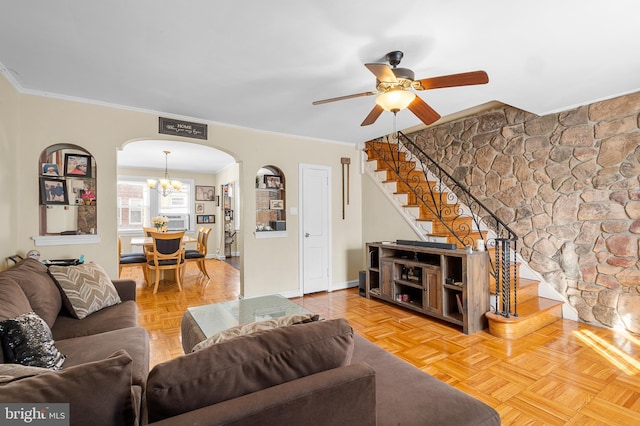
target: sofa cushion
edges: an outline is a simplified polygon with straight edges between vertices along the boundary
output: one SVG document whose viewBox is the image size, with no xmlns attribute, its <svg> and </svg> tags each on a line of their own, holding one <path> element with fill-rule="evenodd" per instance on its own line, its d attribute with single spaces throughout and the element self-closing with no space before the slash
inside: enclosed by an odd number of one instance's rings
<svg viewBox="0 0 640 426">
<path fill-rule="evenodd" d="M 11 278 L 0 273 L 0 320 L 8 319 L 16 317 L 21 314 L 33 311 L 25 294 L 21 287 Z"/>
<path fill-rule="evenodd" d="M 69 403 L 70 415 L 70 425 L 131 425 L 136 422 L 137 412 L 131 386 L 131 374 L 132 360 L 125 351 L 118 351 L 108 358 L 55 372 L 47 372 L 29 377 L 18 378 L 5 384 L 0 384 L 0 401 L 4 403 L 14 402 L 21 403 L 27 402 L 32 403 Z"/>
<path fill-rule="evenodd" d="M 56 370 L 61 368 L 66 357 L 57 349 L 51 336 L 51 332 L 45 321 L 32 311 L 10 319 L 0 321 L 0 338 L 5 362 L 21 364 L 31 366 L 48 368 Z"/>
<path fill-rule="evenodd" d="M 493 408 L 477 399 L 441 381 L 356 334 L 354 338 L 354 351 L 351 363 L 366 363 L 375 370 L 377 424 L 382 425 L 461 425 L 500 425 L 500 416 Z"/>
<path fill-rule="evenodd" d="M 33 376 L 42 373 L 51 371 L 50 369 L 39 367 L 27 366 L 19 364 L 8 363 L 0 364 L 0 384 L 12 381 L 18 378 Z"/>
<path fill-rule="evenodd" d="M 114 330 L 138 326 L 138 308 L 135 301 L 127 300 L 119 304 L 97 311 L 82 319 L 78 319 L 71 316 L 65 308 L 58 317 L 52 329 L 53 338 L 57 341 L 65 339 L 102 333 Z"/>
<path fill-rule="evenodd" d="M 57 348 L 67 356 L 63 369 L 107 358 L 110 355 L 118 350 L 125 350 L 133 361 L 132 368 L 132 381 L 134 385 L 144 386 L 149 372 L 149 339 L 147 331 L 141 327 L 132 327 L 91 335 L 56 341 Z"/>
<path fill-rule="evenodd" d="M 323 371 L 350 364 L 353 348 L 353 331 L 345 318 L 290 326 L 254 333 L 223 342 L 155 366 L 149 374 L 147 385 L 147 403 L 150 422 L 166 418 L 243 395 Z"/>
<path fill-rule="evenodd" d="M 22 289 L 29 302 L 31 309 L 43 319 L 51 329 L 53 326 L 62 306 L 62 301 L 60 292 L 55 283 L 49 275 L 46 267 L 35 259 L 27 258 L 12 268 L 0 273 L 14 280 Z"/>
<path fill-rule="evenodd" d="M 113 284 L 103 268 L 92 262 L 90 263 L 67 267 L 59 266 L 50 266 L 49 271 L 63 292 L 63 303 L 68 310 L 75 318 L 82 319 L 94 312 L 121 302 L 121 300 Z"/>
<path fill-rule="evenodd" d="M 274 319 L 249 323 L 236 326 L 215 334 L 194 346 L 191 351 L 192 352 L 203 349 L 212 345 L 220 343 L 237 337 L 254 333 L 259 331 L 263 331 L 286 326 L 305 323 L 314 321 L 318 321 L 320 315 L 308 313 L 310 314 L 295 314 Z"/>
</svg>

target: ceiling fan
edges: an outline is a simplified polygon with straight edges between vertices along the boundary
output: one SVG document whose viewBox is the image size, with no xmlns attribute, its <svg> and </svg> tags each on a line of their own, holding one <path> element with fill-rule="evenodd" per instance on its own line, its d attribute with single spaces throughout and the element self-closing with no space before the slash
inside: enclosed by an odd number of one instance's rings
<svg viewBox="0 0 640 426">
<path fill-rule="evenodd" d="M 488 74 L 484 71 L 476 71 L 415 80 L 414 72 L 410 69 L 397 67 L 403 57 L 403 51 L 392 51 L 385 56 L 390 65 L 382 63 L 368 63 L 364 66 L 376 76 L 376 90 L 321 100 L 315 101 L 311 104 L 316 105 L 353 98 L 375 95 L 379 95 L 376 99 L 376 104 L 360 126 L 372 125 L 385 109 L 395 114 L 406 107 L 423 122 L 429 126 L 441 117 L 438 113 L 419 97 L 414 94 L 410 89 L 419 90 L 426 90 L 450 87 L 484 84 L 488 83 Z"/>
</svg>

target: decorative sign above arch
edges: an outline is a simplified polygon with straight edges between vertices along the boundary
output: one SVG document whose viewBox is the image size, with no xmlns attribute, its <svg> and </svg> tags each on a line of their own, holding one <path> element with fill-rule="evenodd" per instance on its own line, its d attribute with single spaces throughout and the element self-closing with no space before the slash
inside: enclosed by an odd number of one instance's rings
<svg viewBox="0 0 640 426">
<path fill-rule="evenodd" d="M 189 122 L 185 121 L 159 117 L 159 133 L 192 138 L 207 140 L 207 125 L 198 123 Z"/>
</svg>

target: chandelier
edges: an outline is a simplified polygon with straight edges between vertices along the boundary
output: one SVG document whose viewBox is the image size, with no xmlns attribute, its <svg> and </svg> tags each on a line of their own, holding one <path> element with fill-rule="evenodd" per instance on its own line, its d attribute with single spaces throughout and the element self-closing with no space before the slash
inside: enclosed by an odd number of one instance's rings
<svg viewBox="0 0 640 426">
<path fill-rule="evenodd" d="M 183 184 L 180 180 L 174 180 L 170 179 L 168 171 L 168 154 L 170 154 L 170 151 L 163 151 L 165 155 L 165 168 L 164 177 L 157 179 L 147 179 L 147 181 L 149 188 L 153 189 L 157 187 L 158 192 L 164 197 L 165 197 L 174 191 L 178 191 L 182 188 Z"/>
</svg>

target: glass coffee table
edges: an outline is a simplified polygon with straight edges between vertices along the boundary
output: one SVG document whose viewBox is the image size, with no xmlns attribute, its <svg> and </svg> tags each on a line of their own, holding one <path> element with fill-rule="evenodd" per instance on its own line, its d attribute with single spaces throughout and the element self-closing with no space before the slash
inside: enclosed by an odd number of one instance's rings
<svg viewBox="0 0 640 426">
<path fill-rule="evenodd" d="M 185 353 L 190 353 L 194 345 L 219 332 L 236 326 L 253 322 L 263 321 L 296 314 L 308 314 L 312 312 L 280 295 L 269 295 L 252 298 L 235 300 L 231 301 L 192 307 L 188 307 L 182 319 L 181 329 L 182 345 Z"/>
</svg>

